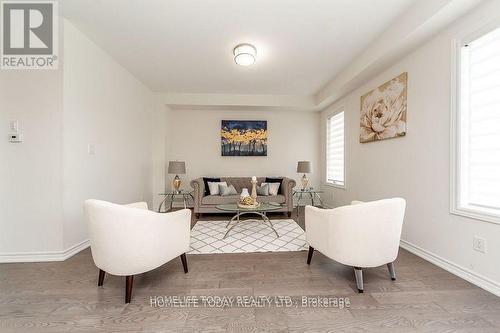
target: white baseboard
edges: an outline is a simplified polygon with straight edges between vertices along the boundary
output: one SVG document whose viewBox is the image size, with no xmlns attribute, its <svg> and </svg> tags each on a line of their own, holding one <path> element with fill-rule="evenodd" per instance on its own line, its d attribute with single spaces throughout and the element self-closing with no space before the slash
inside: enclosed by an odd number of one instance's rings
<svg viewBox="0 0 500 333">
<path fill-rule="evenodd" d="M 59 261 L 63 261 L 69 258 L 90 246 L 89 240 L 87 239 L 68 248 L 68 249 L 61 251 L 50 251 L 32 252 L 10 253 L 0 253 L 0 263 L 11 263 L 34 262 L 44 262 Z"/>
<path fill-rule="evenodd" d="M 479 287 L 500 297 L 500 284 L 476 273 L 466 268 L 449 261 L 435 254 L 421 248 L 411 243 L 401 239 L 400 243 L 400 247 L 418 256 L 455 275 Z"/>
</svg>

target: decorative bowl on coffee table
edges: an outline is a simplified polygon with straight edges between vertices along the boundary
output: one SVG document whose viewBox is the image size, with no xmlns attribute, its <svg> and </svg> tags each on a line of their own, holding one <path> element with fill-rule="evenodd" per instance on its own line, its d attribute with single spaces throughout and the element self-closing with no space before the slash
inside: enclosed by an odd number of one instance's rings
<svg viewBox="0 0 500 333">
<path fill-rule="evenodd" d="M 258 208 L 260 205 L 260 203 L 258 202 L 256 202 L 250 205 L 244 204 L 240 202 L 237 204 L 239 208 L 246 209 Z"/>
</svg>

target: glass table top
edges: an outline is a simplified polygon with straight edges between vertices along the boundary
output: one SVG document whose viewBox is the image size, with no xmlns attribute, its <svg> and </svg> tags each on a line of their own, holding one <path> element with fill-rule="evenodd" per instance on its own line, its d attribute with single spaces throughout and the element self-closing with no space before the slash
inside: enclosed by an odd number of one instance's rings
<svg viewBox="0 0 500 333">
<path fill-rule="evenodd" d="M 282 205 L 278 203 L 271 202 L 269 203 L 261 203 L 259 207 L 253 208 L 245 208 L 239 207 L 237 203 L 225 204 L 221 204 L 216 206 L 217 209 L 224 211 L 236 212 L 245 211 L 252 211 L 261 212 L 277 210 L 283 207 L 282 206 Z"/>
<path fill-rule="evenodd" d="M 294 189 L 293 192 L 296 193 L 323 193 L 323 191 L 318 189 L 308 188 L 306 189 Z"/>
<path fill-rule="evenodd" d="M 188 195 L 194 191 L 192 190 L 186 190 L 182 189 L 178 191 L 168 191 L 161 193 L 157 194 L 160 195 Z"/>
</svg>

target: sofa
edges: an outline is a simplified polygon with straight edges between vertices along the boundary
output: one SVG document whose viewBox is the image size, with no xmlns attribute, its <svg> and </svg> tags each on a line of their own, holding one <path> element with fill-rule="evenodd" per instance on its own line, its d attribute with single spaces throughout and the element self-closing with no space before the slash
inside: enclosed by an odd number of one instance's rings
<svg viewBox="0 0 500 333">
<path fill-rule="evenodd" d="M 206 195 L 205 185 L 203 178 L 199 178 L 192 180 L 190 184 L 193 189 L 194 205 L 194 213 L 198 216 L 203 213 L 220 213 L 221 211 L 216 208 L 216 205 L 222 204 L 235 203 L 239 200 L 239 196 L 243 188 L 247 188 L 249 192 L 251 192 L 252 186 L 251 181 L 251 177 L 219 177 L 222 182 L 226 181 L 228 185 L 232 185 L 236 188 L 238 195 L 225 196 L 215 195 Z M 280 192 L 274 196 L 258 196 L 257 201 L 262 202 L 274 202 L 282 204 L 282 206 L 279 210 L 275 210 L 275 212 L 286 212 L 290 217 L 293 210 L 293 189 L 296 184 L 295 180 L 285 177 L 272 177 L 274 178 L 282 178 Z M 266 177 L 257 177 L 257 186 L 266 181 Z"/>
</svg>

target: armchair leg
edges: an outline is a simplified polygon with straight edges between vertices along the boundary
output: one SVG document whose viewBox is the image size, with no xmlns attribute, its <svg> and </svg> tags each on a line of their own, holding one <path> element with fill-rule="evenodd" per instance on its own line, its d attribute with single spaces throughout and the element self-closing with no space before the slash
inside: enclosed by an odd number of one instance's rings
<svg viewBox="0 0 500 333">
<path fill-rule="evenodd" d="M 102 286 L 103 284 L 104 279 L 105 275 L 105 271 L 104 271 L 100 269 L 99 270 L 99 275 L 98 282 L 98 286 Z"/>
<path fill-rule="evenodd" d="M 129 276 L 126 276 L 126 288 L 125 303 L 130 303 L 131 299 L 132 290 L 133 282 L 133 275 Z"/>
<path fill-rule="evenodd" d="M 391 280 L 395 281 L 396 279 L 396 275 L 395 271 L 394 264 L 393 262 L 389 263 L 388 262 L 387 266 L 390 274 Z"/>
<path fill-rule="evenodd" d="M 292 211 L 288 211 L 287 215 L 289 219 L 290 218 L 292 217 Z"/>
<path fill-rule="evenodd" d="M 363 293 L 364 290 L 363 285 L 363 280 L 362 269 L 359 267 L 354 267 L 355 276 L 356 280 L 357 288 L 359 293 Z"/>
<path fill-rule="evenodd" d="M 184 271 L 184 273 L 188 273 L 188 268 L 186 254 L 184 253 L 180 255 L 180 256 L 182 263 Z"/>
<path fill-rule="evenodd" d="M 310 265 L 314 251 L 314 248 L 311 246 L 309 246 L 307 261 L 307 264 Z"/>
</svg>

